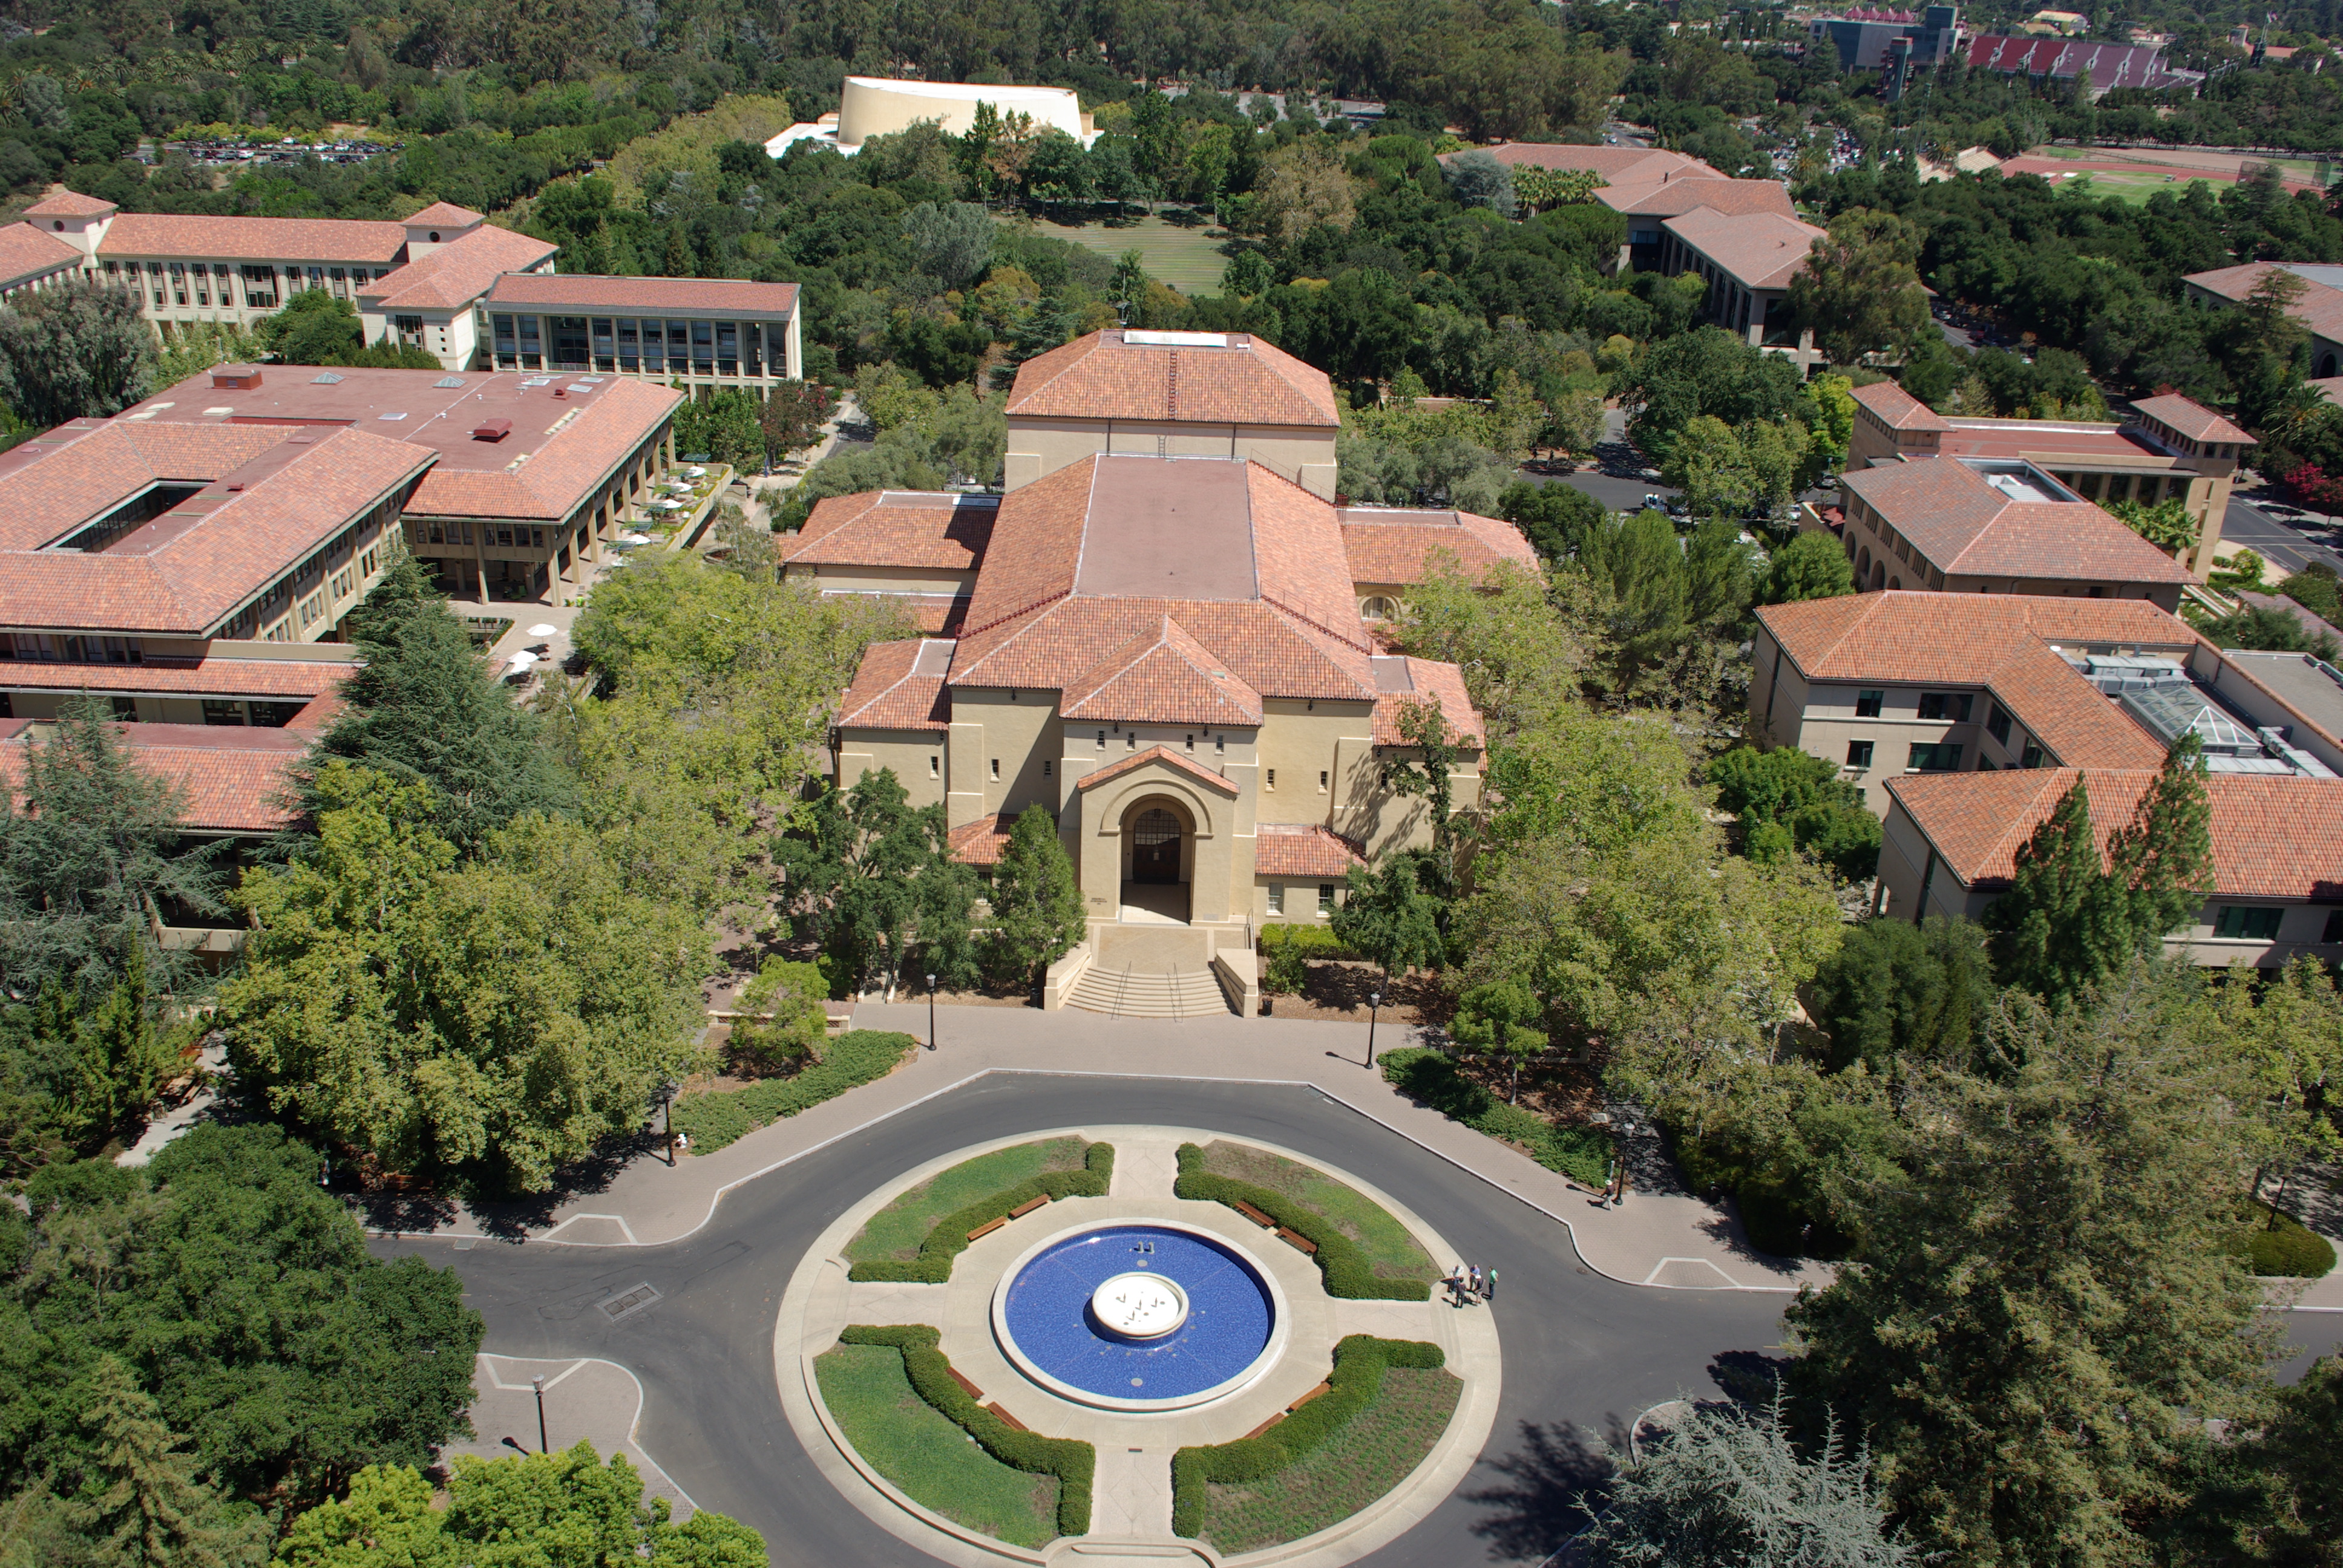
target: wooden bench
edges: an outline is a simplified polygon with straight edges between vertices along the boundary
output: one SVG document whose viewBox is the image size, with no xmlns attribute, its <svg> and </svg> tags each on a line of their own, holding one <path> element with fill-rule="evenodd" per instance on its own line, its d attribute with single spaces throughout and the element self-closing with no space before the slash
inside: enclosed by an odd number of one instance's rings
<svg viewBox="0 0 2343 1568">
<path fill-rule="evenodd" d="M 1297 1412 L 1304 1406 L 1332 1392 L 1331 1382 L 1324 1382 L 1310 1390 L 1286 1408 L 1288 1413 Z"/>
<path fill-rule="evenodd" d="M 982 1397 L 981 1390 L 955 1368 L 948 1368 L 949 1374 L 958 1386 L 973 1400 L 981 1401 Z"/>
<path fill-rule="evenodd" d="M 1051 1201 L 1051 1196 L 1045 1192 L 1032 1198 L 1011 1211 L 1008 1217 L 1012 1220 L 1021 1218 Z"/>
<path fill-rule="evenodd" d="M 1275 1427 L 1286 1419 L 1286 1412 L 1282 1412 L 1273 1415 L 1244 1435 L 1246 1439 L 1258 1438 Z"/>
<path fill-rule="evenodd" d="M 1006 1225 L 1009 1221 L 1007 1216 L 993 1219 L 983 1225 L 970 1231 L 967 1234 L 968 1240 L 972 1242 Z"/>
<path fill-rule="evenodd" d="M 1265 1229 L 1277 1230 L 1277 1221 L 1257 1208 L 1243 1201 L 1236 1201 L 1232 1206 L 1242 1215 Z"/>
<path fill-rule="evenodd" d="M 1280 1227 L 1277 1231 L 1278 1237 L 1307 1254 L 1314 1255 L 1318 1249 L 1315 1243 L 1289 1228 Z"/>
<path fill-rule="evenodd" d="M 1013 1430 L 1022 1432 L 1030 1430 L 998 1402 L 993 1402 L 984 1407 L 989 1412 L 994 1415 Z"/>
</svg>

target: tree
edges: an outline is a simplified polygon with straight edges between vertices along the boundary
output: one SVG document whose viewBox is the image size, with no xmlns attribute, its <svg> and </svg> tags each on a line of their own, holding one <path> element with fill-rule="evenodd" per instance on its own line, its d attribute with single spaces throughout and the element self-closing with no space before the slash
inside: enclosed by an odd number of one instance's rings
<svg viewBox="0 0 2343 1568">
<path fill-rule="evenodd" d="M 1667 1568 L 1897 1568 L 1922 1561 L 1920 1553 L 1889 1528 L 1868 1476 L 1868 1452 L 1859 1443 L 1849 1449 L 1832 1422 L 1810 1454 L 1792 1437 L 1779 1396 L 1761 1412 L 1687 1402 L 1682 1420 L 1648 1441 L 1641 1459 L 1624 1462 L 1615 1452 L 1607 1503 L 1600 1509 L 1580 1501 L 1592 1523 L 1577 1539 L 1588 1563 L 1601 1568 L 1665 1564 Z"/>
<path fill-rule="evenodd" d="M 1434 879 L 1435 890 L 1444 895 L 1455 886 L 1456 851 L 1453 800 L 1454 773 L 1464 735 L 1450 722 L 1438 700 L 1413 697 L 1399 703 L 1396 719 L 1403 747 L 1387 759 L 1383 779 L 1396 794 L 1426 801 L 1432 843 L 1427 869 Z"/>
<path fill-rule="evenodd" d="M 2219 648 L 2309 653 L 2331 663 L 2338 657 L 2338 638 L 2330 632 L 2311 633 L 2294 611 L 2279 607 L 2246 604 L 2233 614 L 2202 622 L 2198 629 Z"/>
<path fill-rule="evenodd" d="M 1420 852 L 1401 851 L 1388 855 L 1380 868 L 1352 867 L 1348 872 L 1346 901 L 1337 905 L 1330 922 L 1334 937 L 1345 946 L 1378 965 L 1383 972 L 1386 995 L 1393 980 L 1413 969 L 1436 967 L 1446 955 L 1441 927 L 1443 902 L 1436 890 L 1443 873 Z"/>
<path fill-rule="evenodd" d="M 1279 246 L 1290 246 L 1319 225 L 1346 232 L 1356 219 L 1355 203 L 1363 183 L 1349 173 L 1331 137 L 1302 137 L 1265 157 L 1256 196 L 1266 233 Z"/>
<path fill-rule="evenodd" d="M 1468 695 L 1494 734 L 1508 733 L 1536 713 L 1572 698 L 1587 655 L 1551 605 L 1543 578 L 1510 563 L 1497 563 L 1474 580 L 1463 574 L 1453 553 L 1434 549 L 1426 557 L 1424 579 L 1409 589 L 1398 621 L 1387 628 L 1399 652 L 1455 665 L 1463 671 Z"/>
<path fill-rule="evenodd" d="M 765 442 L 768 461 L 810 446 L 816 443 L 831 410 L 832 399 L 828 387 L 802 381 L 785 381 L 771 387 L 759 407 L 759 417 Z"/>
<path fill-rule="evenodd" d="M 1794 849 L 1808 853 L 1851 882 L 1873 876 L 1883 835 L 1878 819 L 1864 807 L 1859 790 L 1838 778 L 1838 765 L 1789 747 L 1763 751 L 1744 745 L 1725 753 L 1709 765 L 1709 779 L 1719 788 L 1719 806 L 1739 817 L 1745 828 L 1745 850 L 1753 859 L 1775 861 Z"/>
<path fill-rule="evenodd" d="M 148 396 L 156 357 L 155 334 L 139 314 L 139 301 L 132 292 L 72 273 L 55 286 L 17 294 L 0 309 L 0 400 L 21 418 L 43 429 L 80 417 L 110 417 Z"/>
<path fill-rule="evenodd" d="M 979 886 L 971 869 L 952 859 L 942 807 L 910 808 L 907 792 L 890 769 L 865 772 L 848 791 L 828 789 L 800 815 L 797 827 L 773 845 L 774 858 L 786 873 L 787 906 L 809 935 L 820 940 L 856 993 L 872 980 L 890 998 L 908 975 L 934 973 L 941 985 L 958 988 L 973 983 L 978 972 L 972 931 Z"/>
<path fill-rule="evenodd" d="M 1516 978 L 1504 978 L 1473 987 L 1459 998 L 1453 1030 L 1459 1044 L 1496 1053 L 1512 1070 L 1508 1102 L 1517 1102 L 1521 1066 L 1550 1048 L 1545 1005 L 1528 984 Z"/>
<path fill-rule="evenodd" d="M 1476 148 L 1452 156 L 1444 168 L 1450 193 L 1461 206 L 1486 207 L 1503 217 L 1513 218 L 1517 209 L 1514 172 L 1487 150 Z"/>
<path fill-rule="evenodd" d="M 196 1473 L 194 1457 L 180 1451 L 185 1442 L 161 1421 L 155 1403 L 116 1356 L 100 1357 L 91 1387 L 96 1402 L 88 1417 L 95 1439 L 81 1493 L 68 1506 L 68 1517 L 80 1533 L 94 1543 L 108 1562 L 136 1568 L 256 1568 L 267 1562 L 268 1523 L 257 1510 L 233 1511 Z"/>
<path fill-rule="evenodd" d="M 1533 213 L 1565 206 L 1583 205 L 1595 200 L 1595 192 L 1606 187 L 1609 182 L 1594 170 L 1552 170 L 1526 165 L 1511 169 L 1514 193 L 1523 207 Z"/>
<path fill-rule="evenodd" d="M 1828 1066 L 1836 1072 L 1861 1061 L 1875 1073 L 1887 1074 L 1898 1060 L 1986 1068 L 1980 1057 L 1996 997 L 1984 930 L 1970 921 L 1932 914 L 1920 925 L 1898 919 L 1874 919 L 1852 928 L 1839 950 L 1821 964 L 1813 985 L 1815 1020 L 1829 1035 Z"/>
<path fill-rule="evenodd" d="M 995 969 L 1017 974 L 1030 985 L 1039 985 L 1045 970 L 1081 940 L 1086 930 L 1085 909 L 1074 869 L 1060 839 L 1055 820 L 1046 808 L 1035 803 L 1018 815 L 995 869 L 987 898 L 991 912 L 990 955 Z"/>
<path fill-rule="evenodd" d="M 689 912 L 632 892 L 587 827 L 533 815 L 488 834 L 467 864 L 435 826 L 437 799 L 427 788 L 336 760 L 316 774 L 316 839 L 282 869 L 249 874 L 235 899 L 255 920 L 242 970 L 222 988 L 219 1008 L 240 1077 L 280 1113 L 297 1116 L 395 1170 L 445 1173 L 489 1190 L 543 1191 L 560 1165 L 639 1125 L 651 1084 L 689 1070 L 708 955 L 706 933 Z"/>
<path fill-rule="evenodd" d="M 1850 595 L 1855 591 L 1852 566 L 1840 542 L 1825 532 L 1804 530 L 1772 554 L 1762 597 L 1765 603 L 1775 604 Z"/>
<path fill-rule="evenodd" d="M 345 705 L 293 775 L 302 819 L 312 824 L 324 805 L 318 780 L 334 761 L 347 762 L 429 788 L 435 830 L 466 851 L 526 811 L 556 812 L 575 809 L 575 786 L 540 740 L 538 719 L 514 705 L 491 674 L 468 632 L 435 591 L 414 557 L 396 557 L 349 621 L 348 630 L 365 658 L 341 688 Z"/>
<path fill-rule="evenodd" d="M 1498 515 L 1519 528 L 1544 561 L 1554 564 L 1574 557 L 1588 532 L 1603 524 L 1605 514 L 1604 505 L 1590 494 L 1567 485 L 1517 481 L 1508 486 L 1500 499 Z"/>
<path fill-rule="evenodd" d="M 1935 1066 L 1906 1075 L 1893 1131 L 1896 1174 L 1857 1191 L 1865 1241 L 1855 1264 L 1787 1311 L 1800 1350 L 1790 1383 L 1867 1431 L 1881 1492 L 1926 1547 L 1960 1563 L 2114 1563 L 2142 1557 L 2133 1522 L 2176 1502 L 2177 1461 L 2207 1421 L 2252 1423 L 2263 1407 L 2276 1330 L 2249 1274 L 2220 1246 L 2233 1228 L 2247 1128 L 2216 1108 L 2236 1103 L 2246 1081 L 2193 970 L 2131 958 L 2087 1004 L 2056 1012 L 2021 1003 L 1997 1026 L 1996 1056 L 2015 1065 L 1999 1077 Z"/>
<path fill-rule="evenodd" d="M 980 204 L 921 202 L 904 215 L 900 226 L 917 268 L 940 281 L 946 289 L 960 288 L 980 279 L 991 261 L 998 228 L 988 210 Z"/>
<path fill-rule="evenodd" d="M 293 292 L 280 310 L 256 322 L 254 332 L 260 344 L 289 365 L 363 366 L 440 369 L 440 361 L 427 349 L 394 342 L 387 332 L 381 344 L 366 344 L 362 320 L 351 300 L 336 297 L 319 286 Z"/>
<path fill-rule="evenodd" d="M 1703 326 L 1653 344 L 1624 375 L 1619 400 L 1629 415 L 1629 434 L 1643 449 L 1663 458 L 1676 435 L 1695 417 L 1710 414 L 1734 428 L 1801 417 L 1810 405 L 1795 369 L 1779 355 L 1769 355 L 1720 327 Z"/>
<path fill-rule="evenodd" d="M 1934 330 L 1926 296 L 1916 269 L 1924 236 L 1919 229 L 1890 212 L 1857 207 L 1840 213 L 1831 223 L 1827 236 L 1814 241 L 1805 267 L 1792 279 L 1786 302 L 1794 317 L 1836 364 L 1852 366 L 1872 352 L 1900 353 Z"/>
<path fill-rule="evenodd" d="M 2187 511 L 2186 502 L 2178 498 L 2152 503 L 2129 499 L 2116 501 L 2107 508 L 2118 520 L 2157 548 L 2175 555 L 2193 548 L 2198 538 L 2197 521 Z"/>
</svg>

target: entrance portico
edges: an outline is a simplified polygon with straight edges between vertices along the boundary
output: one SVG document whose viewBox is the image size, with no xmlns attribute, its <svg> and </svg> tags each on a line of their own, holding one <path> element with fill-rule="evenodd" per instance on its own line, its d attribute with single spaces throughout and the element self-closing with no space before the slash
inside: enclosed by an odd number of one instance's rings
<svg viewBox="0 0 2343 1568">
<path fill-rule="evenodd" d="M 1161 746 L 1091 774 L 1076 784 L 1074 809 L 1064 815 L 1087 910 L 1092 921 L 1122 920 L 1122 905 L 1131 903 L 1149 924 L 1183 918 L 1189 923 L 1218 923 L 1240 917 L 1232 895 L 1239 791 L 1235 783 Z M 1176 910 L 1178 892 L 1185 892 L 1185 910 Z M 1249 888 L 1252 876 L 1249 863 L 1242 870 Z"/>
</svg>

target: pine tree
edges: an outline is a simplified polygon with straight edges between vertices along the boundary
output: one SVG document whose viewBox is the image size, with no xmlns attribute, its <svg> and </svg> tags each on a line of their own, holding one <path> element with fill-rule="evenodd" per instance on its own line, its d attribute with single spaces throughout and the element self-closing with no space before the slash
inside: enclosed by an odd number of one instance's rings
<svg viewBox="0 0 2343 1568">
<path fill-rule="evenodd" d="M 1039 984 L 1044 970 L 1083 938 L 1086 928 L 1085 909 L 1071 861 L 1067 856 L 1050 812 L 1037 803 L 1018 816 L 994 871 L 989 899 L 992 913 L 991 950 L 996 969 L 1018 973 L 1031 984 Z"/>
<path fill-rule="evenodd" d="M 2158 951 L 2163 937 L 2190 920 L 2202 907 L 2211 874 L 2209 801 L 2200 739 L 2191 730 L 2172 748 L 2132 822 L 2110 845 L 2110 873 L 2132 943 L 2145 954 Z"/>
<path fill-rule="evenodd" d="M 667 239 L 661 267 L 662 276 L 672 277 L 690 277 L 697 275 L 698 267 L 690 241 L 682 224 L 679 222 L 671 225 Z"/>
<path fill-rule="evenodd" d="M 1984 923 L 1997 935 L 1996 961 L 2005 984 L 2056 1000 L 2064 999 L 2105 970 L 2102 959 L 2109 946 L 2094 924 L 2105 912 L 2105 900 L 2098 896 L 2105 879 L 2092 826 L 2087 780 L 2079 775 L 2048 818 L 2039 824 L 2017 853 L 2011 886 L 1986 911 Z"/>
<path fill-rule="evenodd" d="M 195 1473 L 195 1462 L 161 1418 L 156 1406 L 119 1360 L 108 1355 L 98 1363 L 87 1420 L 96 1440 L 94 1459 L 68 1508 L 77 1533 L 97 1543 L 104 1562 L 120 1568 L 240 1568 L 266 1562 L 268 1532 L 266 1518 L 256 1512 L 234 1510 Z"/>
</svg>

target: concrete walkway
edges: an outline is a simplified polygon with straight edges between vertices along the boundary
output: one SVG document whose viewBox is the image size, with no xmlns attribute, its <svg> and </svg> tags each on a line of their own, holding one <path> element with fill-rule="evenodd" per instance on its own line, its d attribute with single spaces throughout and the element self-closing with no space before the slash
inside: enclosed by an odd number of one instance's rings
<svg viewBox="0 0 2343 1568">
<path fill-rule="evenodd" d="M 652 1245 L 682 1238 L 704 1225 L 727 1191 L 896 1113 L 990 1073 L 1081 1074 L 1304 1085 L 1398 1133 L 1560 1224 L 1587 1266 L 1618 1282 L 1668 1289 L 1788 1292 L 1829 1279 L 1828 1267 L 1767 1257 L 1752 1250 L 1730 1205 L 1710 1204 L 1687 1192 L 1655 1188 L 1672 1171 L 1647 1129 L 1631 1142 L 1631 1164 L 1639 1175 L 1618 1211 L 1604 1211 L 1594 1195 L 1508 1147 L 1403 1099 L 1363 1062 L 1369 1031 L 1364 1024 L 1228 1018 L 1178 1020 L 1111 1020 L 1096 1014 L 984 1007 L 938 1008 L 939 1050 L 922 1050 L 891 1076 L 761 1130 L 709 1156 L 683 1156 L 672 1170 L 656 1156 L 641 1156 L 597 1176 L 595 1190 L 557 1193 L 534 1205 L 463 1209 L 403 1202 L 378 1207 L 367 1222 L 378 1233 L 506 1236 L 588 1245 Z M 857 1008 L 855 1026 L 929 1035 L 925 1004 L 870 1004 Z M 1378 1050 L 1414 1043 L 1409 1029 L 1385 1025 L 1377 1033 Z"/>
<path fill-rule="evenodd" d="M 539 1403 L 533 1379 L 543 1378 L 543 1444 L 557 1453 L 585 1439 L 604 1460 L 621 1452 L 642 1476 L 647 1495 L 667 1498 L 674 1521 L 680 1522 L 696 1511 L 693 1502 L 637 1443 L 636 1432 L 646 1397 L 641 1384 L 627 1368 L 603 1359 L 524 1359 L 482 1353 L 478 1356 L 470 1415 L 477 1436 L 470 1442 L 451 1443 L 439 1452 L 443 1462 L 461 1453 L 489 1460 L 540 1452 Z"/>
</svg>

